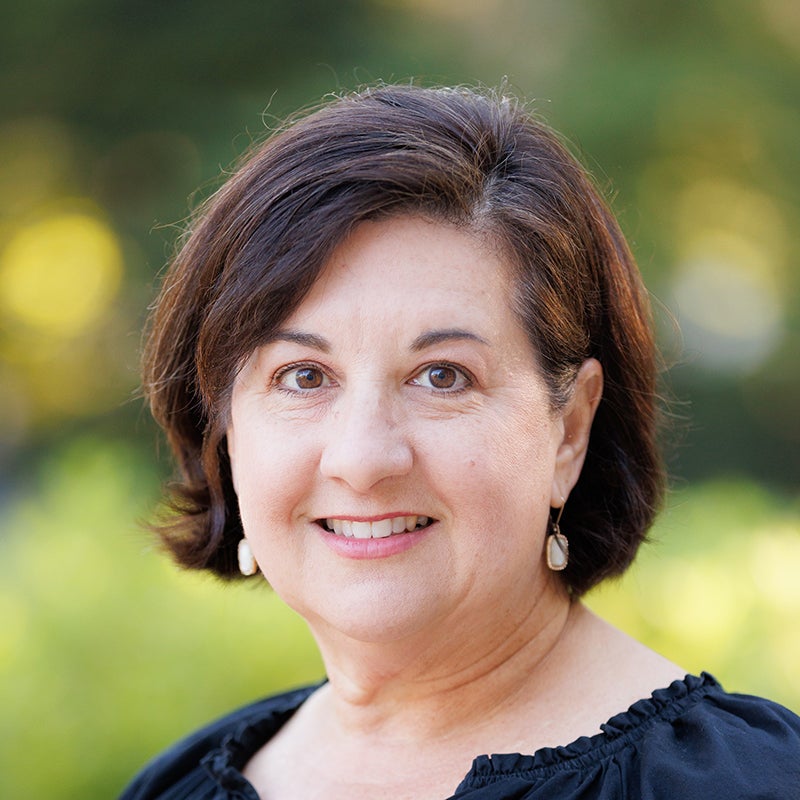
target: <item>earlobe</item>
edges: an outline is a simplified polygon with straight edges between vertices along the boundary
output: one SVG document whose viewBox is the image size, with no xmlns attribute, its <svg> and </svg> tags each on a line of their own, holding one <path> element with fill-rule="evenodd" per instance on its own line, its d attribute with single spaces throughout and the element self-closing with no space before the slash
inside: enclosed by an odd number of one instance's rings
<svg viewBox="0 0 800 800">
<path fill-rule="evenodd" d="M 577 373 L 572 395 L 564 411 L 562 418 L 562 439 L 557 452 L 551 499 L 551 506 L 558 507 L 562 498 L 567 497 L 577 481 L 586 456 L 593 420 L 602 397 L 603 383 L 603 368 L 595 358 L 585 360 Z"/>
</svg>

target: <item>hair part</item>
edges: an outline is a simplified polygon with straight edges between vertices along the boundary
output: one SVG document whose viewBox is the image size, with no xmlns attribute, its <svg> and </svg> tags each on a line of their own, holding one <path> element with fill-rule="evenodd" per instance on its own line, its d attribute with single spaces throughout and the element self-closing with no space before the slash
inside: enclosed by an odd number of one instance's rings
<svg viewBox="0 0 800 800">
<path fill-rule="evenodd" d="M 253 149 L 233 176 L 199 209 L 191 229 L 165 277 L 149 323 L 144 358 L 144 388 L 154 416 L 166 433 L 181 475 L 169 488 L 171 513 L 157 528 L 164 543 L 181 565 L 210 570 L 224 577 L 237 577 L 236 547 L 243 534 L 225 443 L 232 383 L 243 362 L 300 304 L 335 250 L 360 222 L 395 215 L 415 215 L 468 229 L 499 248 L 512 267 L 517 289 L 510 301 L 533 344 L 555 411 L 566 405 L 579 366 L 590 356 L 600 360 L 606 384 L 580 478 L 572 492 L 560 525 L 570 538 L 571 562 L 561 576 L 577 596 L 604 578 L 621 572 L 630 564 L 662 500 L 664 477 L 656 441 L 656 360 L 648 297 L 618 224 L 584 170 L 550 130 L 509 97 L 463 89 L 381 86 L 337 99 L 293 123 Z"/>
</svg>

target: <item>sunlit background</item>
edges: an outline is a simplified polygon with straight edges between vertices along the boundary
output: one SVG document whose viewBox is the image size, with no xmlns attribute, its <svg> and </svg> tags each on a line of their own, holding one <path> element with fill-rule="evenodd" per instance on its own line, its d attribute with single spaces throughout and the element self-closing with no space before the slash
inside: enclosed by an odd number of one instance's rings
<svg viewBox="0 0 800 800">
<path fill-rule="evenodd" d="M 200 722 L 265 693 L 321 677 L 321 666 L 302 624 L 266 589 L 224 587 L 210 578 L 178 572 L 157 554 L 143 527 L 170 466 L 136 392 L 141 326 L 160 274 L 189 209 L 218 186 L 218 175 L 285 113 L 337 92 L 382 79 L 495 85 L 503 80 L 566 136 L 602 186 L 623 223 L 656 302 L 677 435 L 669 457 L 675 487 L 667 509 L 632 573 L 589 598 L 609 618 L 692 671 L 710 670 L 731 690 L 767 694 L 800 712 L 800 346 L 800 3 L 790 0 L 386 0 L 128 3 L 93 0 L 34 0 L 0 7 L 0 775 L 0 797 L 17 799 L 113 797 L 142 761 Z"/>
</svg>

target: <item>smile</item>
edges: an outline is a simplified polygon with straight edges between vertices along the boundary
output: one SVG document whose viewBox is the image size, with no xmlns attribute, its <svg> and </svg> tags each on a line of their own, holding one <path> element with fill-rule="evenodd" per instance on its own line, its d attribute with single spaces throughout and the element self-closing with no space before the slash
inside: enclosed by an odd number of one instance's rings
<svg viewBox="0 0 800 800">
<path fill-rule="evenodd" d="M 317 522 L 328 531 L 341 536 L 358 539 L 385 538 L 395 534 L 401 534 L 427 527 L 434 521 L 426 516 L 415 516 L 411 515 L 389 518 L 373 521 L 361 521 L 333 518 L 328 518 Z"/>
</svg>

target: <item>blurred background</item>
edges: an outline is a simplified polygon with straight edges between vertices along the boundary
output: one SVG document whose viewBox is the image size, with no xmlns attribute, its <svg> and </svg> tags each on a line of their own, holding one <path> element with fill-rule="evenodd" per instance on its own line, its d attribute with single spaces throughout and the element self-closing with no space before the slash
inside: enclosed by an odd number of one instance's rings
<svg viewBox="0 0 800 800">
<path fill-rule="evenodd" d="M 565 135 L 611 199 L 656 300 L 678 442 L 668 452 L 674 487 L 668 507 L 631 574 L 589 597 L 595 609 L 691 671 L 710 670 L 731 690 L 766 694 L 800 712 L 800 371 L 797 364 L 800 335 L 800 5 L 794 0 L 264 0 L 252 1 L 1 0 L 0 5 L 0 700 L 0 796 L 17 799 L 114 797 L 143 761 L 204 720 L 270 691 L 320 678 L 322 668 L 301 622 L 263 587 L 223 587 L 211 578 L 179 572 L 157 554 L 141 523 L 151 515 L 170 462 L 136 393 L 140 332 L 148 304 L 188 211 L 218 186 L 220 173 L 285 114 L 334 93 L 382 80 L 507 85 Z"/>
</svg>

